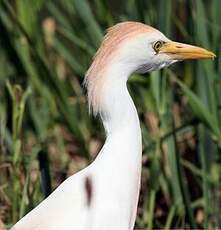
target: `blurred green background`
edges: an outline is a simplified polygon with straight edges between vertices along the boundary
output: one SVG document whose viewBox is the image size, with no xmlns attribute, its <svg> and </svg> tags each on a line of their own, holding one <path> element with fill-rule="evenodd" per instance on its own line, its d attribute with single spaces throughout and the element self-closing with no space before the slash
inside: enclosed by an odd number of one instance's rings
<svg viewBox="0 0 221 230">
<path fill-rule="evenodd" d="M 168 69 L 142 76 L 134 75 L 129 81 L 128 86 L 137 107 L 141 123 L 143 138 L 143 161 L 142 186 L 136 225 L 136 229 L 188 229 L 192 228 L 221 229 L 221 57 L 221 0 L 67 0 L 58 1 L 30 0 L 0 0 L 0 229 L 6 229 L 34 207 L 68 176 L 83 168 L 94 159 L 104 140 L 104 132 L 98 119 L 89 116 L 85 90 L 81 87 L 85 72 L 89 66 L 93 56 L 101 41 L 106 29 L 118 22 L 129 20 L 139 21 L 156 27 L 172 39 L 205 47 L 218 55 L 215 61 L 191 61 L 177 64 Z"/>
</svg>

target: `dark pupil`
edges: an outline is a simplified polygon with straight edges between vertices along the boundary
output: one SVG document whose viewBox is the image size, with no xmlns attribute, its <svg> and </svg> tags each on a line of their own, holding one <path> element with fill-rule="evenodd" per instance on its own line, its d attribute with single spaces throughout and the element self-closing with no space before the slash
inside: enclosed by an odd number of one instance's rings
<svg viewBox="0 0 221 230">
<path fill-rule="evenodd" d="M 158 50 L 161 46 L 161 42 L 157 42 L 155 45 L 155 49 Z"/>
</svg>

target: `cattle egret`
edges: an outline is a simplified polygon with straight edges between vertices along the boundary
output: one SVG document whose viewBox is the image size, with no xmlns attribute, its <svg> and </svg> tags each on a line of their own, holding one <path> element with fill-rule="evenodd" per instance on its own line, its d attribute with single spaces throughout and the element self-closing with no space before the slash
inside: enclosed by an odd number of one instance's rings
<svg viewBox="0 0 221 230">
<path fill-rule="evenodd" d="M 140 187 L 141 171 L 142 148 L 141 131 L 137 112 L 134 104 L 128 92 L 126 83 L 132 73 L 144 73 L 160 69 L 168 66 L 175 62 L 187 59 L 211 59 L 215 58 L 215 54 L 202 48 L 181 43 L 173 42 L 156 29 L 144 24 L 137 22 L 123 22 L 116 25 L 109 29 L 85 77 L 85 84 L 87 88 L 89 105 L 90 110 L 96 115 L 99 114 L 106 132 L 106 140 L 104 145 L 96 158 L 89 166 L 68 178 L 48 197 L 35 208 L 14 225 L 13 230 L 29 230 L 33 229 L 38 230 L 114 230 L 133 230 L 135 222 Z"/>
</svg>

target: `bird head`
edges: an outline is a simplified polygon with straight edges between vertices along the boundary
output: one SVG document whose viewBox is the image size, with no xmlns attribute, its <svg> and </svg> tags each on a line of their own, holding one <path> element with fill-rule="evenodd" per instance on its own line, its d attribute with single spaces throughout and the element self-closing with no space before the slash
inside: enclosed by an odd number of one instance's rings
<svg viewBox="0 0 221 230">
<path fill-rule="evenodd" d="M 130 22 L 125 23 L 127 24 L 122 23 L 122 25 L 118 24 L 119 27 L 124 27 L 126 34 L 124 34 L 125 37 L 124 42 L 120 43 L 121 47 L 118 51 L 118 62 L 123 64 L 129 68 L 131 72 L 144 73 L 152 71 L 166 67 L 176 62 L 188 59 L 212 59 L 216 57 L 215 54 L 205 49 L 200 47 L 177 42 L 172 41 L 159 31 L 149 26 L 140 23 Z M 126 32 L 126 27 L 131 27 L 128 32 Z M 109 31 L 113 33 L 115 31 Z"/>
<path fill-rule="evenodd" d="M 99 49 L 98 50 L 90 67 L 86 74 L 85 82 L 87 87 L 89 103 L 92 107 L 96 114 L 99 109 L 100 101 L 102 98 L 105 86 L 111 85 L 113 81 L 119 80 L 118 73 L 126 79 L 133 73 L 144 73 L 156 70 L 170 65 L 178 61 L 181 61 L 187 59 L 212 59 L 216 57 L 215 54 L 205 49 L 199 47 L 176 42 L 172 41 L 159 31 L 150 26 L 137 22 L 123 22 L 115 25 L 108 30 Z M 112 77 L 116 75 L 115 79 Z"/>
</svg>

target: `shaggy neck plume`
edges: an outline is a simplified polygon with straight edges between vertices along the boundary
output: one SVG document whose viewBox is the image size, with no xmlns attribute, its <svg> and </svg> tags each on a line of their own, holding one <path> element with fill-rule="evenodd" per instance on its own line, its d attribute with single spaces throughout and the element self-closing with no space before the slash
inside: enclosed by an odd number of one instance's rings
<svg viewBox="0 0 221 230">
<path fill-rule="evenodd" d="M 125 63 L 120 57 L 120 53 L 126 43 L 136 36 L 148 32 L 155 30 L 151 27 L 137 22 L 127 22 L 123 23 L 120 23 L 116 25 L 109 29 L 101 45 L 94 58 L 94 60 L 86 74 L 85 80 L 85 84 L 87 88 L 88 96 L 89 106 L 95 116 L 99 113 L 102 113 L 103 96 L 105 90 L 111 90 L 111 85 L 115 87 L 117 86 L 116 82 L 117 83 L 121 82 L 122 87 L 126 87 L 126 81 L 129 76 L 133 71 L 133 67 Z"/>
</svg>

